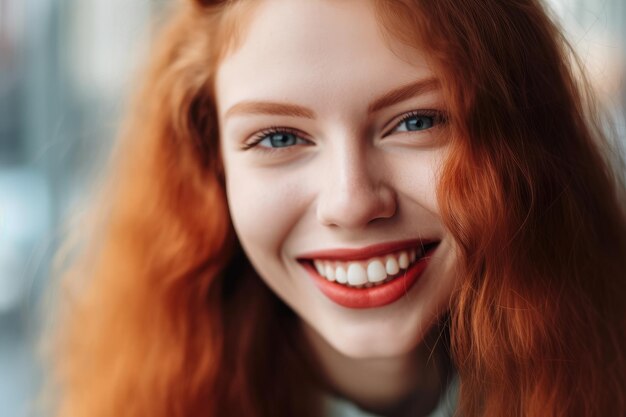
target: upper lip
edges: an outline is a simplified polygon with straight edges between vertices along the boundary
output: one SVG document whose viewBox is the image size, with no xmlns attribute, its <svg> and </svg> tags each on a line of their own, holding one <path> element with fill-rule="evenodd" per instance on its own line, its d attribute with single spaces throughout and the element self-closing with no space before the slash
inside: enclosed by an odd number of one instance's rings
<svg viewBox="0 0 626 417">
<path fill-rule="evenodd" d="M 305 253 L 297 257 L 299 261 L 318 259 L 340 261 L 363 260 L 407 249 L 412 249 L 438 242 L 438 239 L 411 239 L 409 240 L 379 243 L 360 248 L 335 248 L 319 250 Z"/>
</svg>

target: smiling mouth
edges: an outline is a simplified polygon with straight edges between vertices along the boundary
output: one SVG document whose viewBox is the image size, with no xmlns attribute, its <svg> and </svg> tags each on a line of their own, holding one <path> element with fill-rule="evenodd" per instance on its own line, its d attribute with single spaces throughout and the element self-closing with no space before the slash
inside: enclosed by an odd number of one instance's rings
<svg viewBox="0 0 626 417">
<path fill-rule="evenodd" d="M 390 282 L 402 276 L 414 265 L 418 263 L 436 247 L 441 242 L 437 241 L 424 242 L 418 241 L 399 249 L 390 251 L 364 259 L 355 252 L 353 256 L 357 259 L 351 260 L 337 259 L 348 257 L 340 254 L 322 253 L 315 257 L 307 259 L 300 259 L 300 261 L 308 264 L 322 277 L 329 281 L 346 287 L 358 289 L 370 288 L 380 286 Z M 376 252 L 371 250 L 366 252 Z"/>
<path fill-rule="evenodd" d="M 316 286 L 328 299 L 341 306 L 354 309 L 375 308 L 382 307 L 393 303 L 405 296 L 425 272 L 440 241 L 409 241 L 375 245 L 361 250 L 342 249 L 317 252 L 298 259 Z"/>
</svg>

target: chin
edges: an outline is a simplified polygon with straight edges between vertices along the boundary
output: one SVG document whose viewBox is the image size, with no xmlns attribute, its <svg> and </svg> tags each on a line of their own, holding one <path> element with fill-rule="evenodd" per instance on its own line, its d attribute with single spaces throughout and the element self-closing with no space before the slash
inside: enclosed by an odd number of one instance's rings
<svg viewBox="0 0 626 417">
<path fill-rule="evenodd" d="M 432 327 L 432 323 L 425 330 L 421 330 L 422 326 L 405 319 L 400 322 L 391 321 L 375 323 L 350 324 L 340 325 L 336 321 L 327 326 L 317 329 L 310 329 L 315 333 L 315 337 L 319 339 L 317 343 L 323 343 L 345 357 L 356 359 L 379 359 L 399 357 L 406 355 L 414 351 L 424 342 L 427 331 Z"/>
<path fill-rule="evenodd" d="M 361 343 L 357 343 L 351 344 L 349 340 L 339 340 L 337 344 L 331 344 L 332 347 L 344 356 L 356 359 L 379 359 L 399 357 L 406 355 L 415 350 L 420 345 L 420 340 L 412 341 L 408 343 L 399 344 L 395 343 L 376 343 L 368 346 Z"/>
</svg>

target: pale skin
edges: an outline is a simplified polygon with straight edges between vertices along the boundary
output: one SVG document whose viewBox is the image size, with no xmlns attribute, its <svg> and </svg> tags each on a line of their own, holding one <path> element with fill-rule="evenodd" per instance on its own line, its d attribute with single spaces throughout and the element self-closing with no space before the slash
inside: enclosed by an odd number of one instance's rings
<svg viewBox="0 0 626 417">
<path fill-rule="evenodd" d="M 228 201 L 235 230 L 246 253 L 262 280 L 301 317 L 307 336 L 328 381 L 336 391 L 365 408 L 379 413 L 390 409 L 417 388 L 433 397 L 421 412 L 426 415 L 435 401 L 444 378 L 429 359 L 427 337 L 437 319 L 447 310 L 456 283 L 454 246 L 441 221 L 436 195 L 437 178 L 448 144 L 445 126 L 445 104 L 434 73 L 425 54 L 386 38 L 371 3 L 361 0 L 267 0 L 260 3 L 246 27 L 244 40 L 222 61 L 218 69 L 216 87 L 222 158 L 224 162 Z M 338 305 L 319 291 L 296 258 L 304 252 L 334 248 L 360 248 L 372 244 L 425 237 L 442 241 L 421 279 L 400 300 L 379 308 L 353 309 Z"/>
</svg>

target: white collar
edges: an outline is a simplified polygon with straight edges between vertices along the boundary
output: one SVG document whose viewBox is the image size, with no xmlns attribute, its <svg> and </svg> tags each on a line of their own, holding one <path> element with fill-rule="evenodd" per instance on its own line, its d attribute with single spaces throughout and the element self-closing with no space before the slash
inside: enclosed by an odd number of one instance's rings
<svg viewBox="0 0 626 417">
<path fill-rule="evenodd" d="M 383 417 L 363 410 L 353 403 L 343 398 L 331 395 L 325 395 L 325 417 Z M 446 390 L 442 395 L 439 402 L 433 411 L 427 417 L 452 417 L 456 408 L 459 385 L 459 378 L 455 375 L 448 385 Z"/>
</svg>

